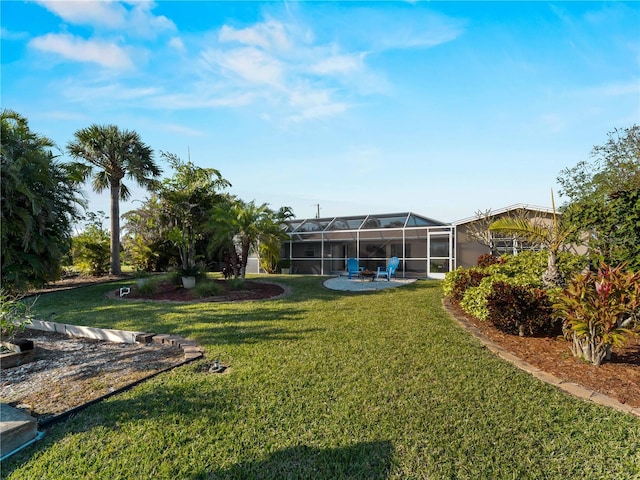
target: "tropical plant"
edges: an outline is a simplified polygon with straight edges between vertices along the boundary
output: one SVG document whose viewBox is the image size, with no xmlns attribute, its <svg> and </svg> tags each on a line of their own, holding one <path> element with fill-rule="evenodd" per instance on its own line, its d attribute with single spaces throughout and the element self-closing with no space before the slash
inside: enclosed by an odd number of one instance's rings
<svg viewBox="0 0 640 480">
<path fill-rule="evenodd" d="M 514 285 L 500 281 L 492 284 L 492 289 L 487 298 L 488 319 L 497 328 L 505 333 L 514 334 L 521 336 L 551 333 L 554 323 L 552 317 L 552 306 L 546 291 L 544 290 L 524 285 Z"/>
<path fill-rule="evenodd" d="M 88 221 L 82 232 L 76 235 L 72 239 L 72 250 L 73 264 L 81 273 L 96 276 L 106 275 L 109 271 L 110 251 L 110 244 L 109 233 L 101 226 L 104 218 L 104 212 L 99 211 L 98 213 L 88 212 L 87 217 Z"/>
<path fill-rule="evenodd" d="M 563 170 L 557 180 L 562 186 L 561 193 L 570 199 L 563 207 L 564 217 L 580 231 L 588 232 L 589 253 L 595 266 L 601 262 L 613 265 L 627 261 L 633 270 L 640 270 L 640 126 L 634 125 L 628 128 L 617 129 L 609 133 L 607 142 L 603 145 L 594 147 L 591 153 L 592 162 L 581 161 L 574 167 Z"/>
<path fill-rule="evenodd" d="M 21 296 L 11 294 L 4 289 L 0 289 L 0 338 L 4 341 L 10 341 L 18 331 L 22 331 L 27 325 L 31 323 L 33 317 L 31 310 L 37 299 L 29 304 L 25 303 Z"/>
<path fill-rule="evenodd" d="M 269 244 L 280 242 L 286 238 L 286 232 L 284 228 L 286 220 L 293 216 L 292 210 L 288 207 L 282 207 L 277 211 L 270 209 L 266 203 L 258 205 L 253 201 L 248 203 L 233 197 L 230 204 L 224 206 L 220 205 L 214 210 L 212 219 L 209 225 L 210 229 L 215 232 L 214 236 L 217 242 L 227 242 L 232 241 L 240 260 L 240 277 L 244 280 L 249 253 L 252 249 L 257 250 L 261 242 Z M 234 272 L 237 278 L 238 273 Z"/>
<path fill-rule="evenodd" d="M 218 294 L 222 291 L 222 287 L 217 283 L 210 280 L 206 280 L 197 284 L 194 290 L 195 296 L 198 298 L 203 298 L 213 296 Z"/>
<path fill-rule="evenodd" d="M 461 267 L 457 269 L 449 272 L 445 276 L 443 284 L 443 290 L 446 296 L 450 296 L 454 301 L 461 301 L 467 289 L 478 286 L 484 277 L 485 278 L 490 275 L 481 268 L 472 268 L 466 269 Z"/>
<path fill-rule="evenodd" d="M 3 288 L 14 293 L 58 279 L 61 271 L 61 263 L 70 249 L 73 222 L 79 215 L 78 209 L 83 203 L 79 190 L 73 182 L 68 165 L 57 162 L 52 150 L 55 146 L 52 141 L 31 131 L 26 118 L 11 110 L 3 110 L 0 116 L 1 125 L 0 176 L 1 180 L 0 193 L 1 214 L 0 219 L 1 243 L 1 280 Z"/>
<path fill-rule="evenodd" d="M 197 261 L 196 242 L 203 237 L 203 233 L 212 209 L 225 198 L 218 190 L 231 186 L 217 169 L 198 167 L 190 161 L 184 162 L 174 154 L 161 152 L 162 156 L 171 166 L 175 170 L 173 176 L 164 180 L 158 191 L 158 196 L 164 224 L 168 227 L 166 234 L 167 238 L 179 249 L 181 263 L 180 268 L 186 270 L 194 268 Z"/>
<path fill-rule="evenodd" d="M 87 128 L 76 131 L 74 135 L 75 139 L 67 144 L 67 150 L 74 159 L 82 161 L 73 163 L 79 181 L 85 181 L 91 178 L 93 190 L 98 193 L 109 188 L 111 201 L 110 216 L 111 225 L 110 234 L 111 274 L 117 275 L 121 274 L 120 255 L 120 201 L 130 198 L 130 189 L 122 182 L 125 177 L 132 179 L 141 186 L 152 189 L 156 184 L 156 178 L 161 174 L 161 170 L 154 162 L 152 149 L 141 141 L 139 134 L 134 131 L 121 130 L 115 125 L 98 125 L 94 124 Z"/>
<path fill-rule="evenodd" d="M 170 220 L 167 215 L 163 213 L 163 205 L 157 193 L 153 193 L 150 197 L 145 200 L 139 208 L 128 211 L 122 217 L 126 223 L 123 227 L 125 234 L 123 235 L 124 259 L 138 270 L 151 271 L 166 271 L 170 265 L 179 264 L 179 253 L 176 247 L 171 243 L 167 237 L 170 226 Z"/>
<path fill-rule="evenodd" d="M 477 266 L 481 267 L 482 268 L 491 266 L 500 262 L 500 257 L 492 254 L 483 254 L 478 257 L 477 262 Z"/>
<path fill-rule="evenodd" d="M 565 290 L 561 293 L 554 307 L 555 314 L 562 319 L 566 338 L 571 341 L 571 350 L 574 355 L 596 365 L 600 365 L 602 361 L 609 358 L 612 346 L 622 346 L 629 335 L 634 333 L 640 311 L 640 272 L 633 273 L 625 270 L 627 265 L 623 264 L 616 267 L 612 267 L 602 264 L 596 273 L 589 271 L 576 275 Z"/>
<path fill-rule="evenodd" d="M 259 254 L 260 268 L 267 273 L 272 274 L 277 273 L 280 262 L 280 255 L 281 241 L 271 243 L 261 243 L 259 246 Z"/>
<path fill-rule="evenodd" d="M 564 284 L 564 279 L 557 265 L 557 257 L 562 248 L 568 243 L 568 239 L 572 236 L 576 228 L 559 219 L 555 208 L 555 204 L 552 191 L 552 196 L 553 216 L 551 224 L 546 224 L 540 221 L 523 218 L 502 218 L 497 220 L 490 225 L 489 230 L 493 232 L 501 232 L 523 236 L 533 243 L 539 244 L 546 249 L 548 257 L 547 267 L 542 277 L 543 284 L 549 287 L 560 286 Z"/>
</svg>

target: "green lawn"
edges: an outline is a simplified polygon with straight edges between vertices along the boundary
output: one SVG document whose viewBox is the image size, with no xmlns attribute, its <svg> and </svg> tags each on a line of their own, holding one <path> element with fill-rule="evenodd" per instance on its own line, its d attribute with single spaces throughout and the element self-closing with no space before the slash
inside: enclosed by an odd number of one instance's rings
<svg viewBox="0 0 640 480">
<path fill-rule="evenodd" d="M 197 362 L 160 375 L 123 394 L 115 396 L 50 429 L 44 439 L 2 463 L 2 477 L 19 479 L 52 478 L 87 479 L 94 478 L 213 479 L 217 478 L 276 479 L 457 479 L 623 479 L 640 478 L 640 419 L 568 396 L 495 357 L 464 331 L 441 309 L 441 284 L 424 280 L 406 287 L 362 294 L 324 290 L 319 277 L 268 277 L 290 285 L 293 294 L 278 300 L 237 304 L 184 305 L 123 302 L 103 298 L 105 292 L 121 284 L 103 285 L 44 295 L 37 301 L 38 312 L 46 319 L 53 311 L 58 322 L 172 334 L 193 338 L 206 349 L 208 360 L 218 357 L 231 364 L 231 371 L 223 376 L 197 372 Z"/>
</svg>

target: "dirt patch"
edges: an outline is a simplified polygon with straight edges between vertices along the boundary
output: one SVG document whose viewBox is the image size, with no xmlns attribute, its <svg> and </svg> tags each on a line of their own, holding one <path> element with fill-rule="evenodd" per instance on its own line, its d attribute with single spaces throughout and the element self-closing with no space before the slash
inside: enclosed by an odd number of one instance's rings
<svg viewBox="0 0 640 480">
<path fill-rule="evenodd" d="M 625 347 L 613 349 L 611 360 L 597 367 L 587 363 L 572 355 L 568 342 L 561 337 L 521 337 L 503 333 L 490 324 L 467 314 L 458 305 L 448 304 L 449 308 L 457 315 L 464 317 L 480 330 L 484 335 L 514 355 L 545 372 L 553 375 L 563 380 L 575 383 L 615 399 L 624 404 L 634 407 L 640 407 L 640 336 L 631 337 Z"/>
<path fill-rule="evenodd" d="M 170 367 L 180 364 L 184 359 L 184 352 L 179 348 L 163 344 L 129 344 L 66 336 L 61 334 L 27 329 L 15 337 L 34 340 L 34 350 L 28 362 L 16 367 L 1 370 L 0 401 L 27 410 L 40 421 L 60 414 L 122 388 Z"/>
</svg>

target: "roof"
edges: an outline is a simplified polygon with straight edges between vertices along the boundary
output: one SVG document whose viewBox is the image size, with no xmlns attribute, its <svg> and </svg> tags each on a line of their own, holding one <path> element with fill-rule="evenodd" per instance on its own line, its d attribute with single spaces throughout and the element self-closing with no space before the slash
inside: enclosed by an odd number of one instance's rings
<svg viewBox="0 0 640 480">
<path fill-rule="evenodd" d="M 553 214 L 555 212 L 552 208 L 528 205 L 526 204 L 515 204 L 510 206 L 495 210 L 488 210 L 487 213 L 491 216 L 495 216 L 514 211 L 519 210 L 524 210 L 543 213 L 549 214 Z M 472 222 L 478 220 L 478 213 L 475 216 L 469 217 L 453 222 L 453 225 L 457 226 Z M 480 212 L 480 215 L 484 215 L 485 212 Z M 556 211 L 557 215 L 560 213 Z"/>
<path fill-rule="evenodd" d="M 316 218 L 310 219 L 297 219 L 288 221 L 288 232 L 293 233 L 329 231 L 360 230 L 366 230 L 390 228 L 404 228 L 438 226 L 445 226 L 450 224 L 439 221 L 410 212 L 404 212 L 400 213 L 380 214 L 370 214 L 354 216 Z"/>
</svg>

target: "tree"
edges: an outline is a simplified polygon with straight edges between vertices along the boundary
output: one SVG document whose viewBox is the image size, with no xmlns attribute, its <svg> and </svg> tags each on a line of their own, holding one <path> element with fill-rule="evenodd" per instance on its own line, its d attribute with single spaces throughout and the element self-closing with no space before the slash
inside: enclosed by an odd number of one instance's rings
<svg viewBox="0 0 640 480">
<path fill-rule="evenodd" d="M 166 234 L 168 239 L 177 246 L 180 252 L 181 268 L 186 272 L 194 269 L 196 265 L 196 241 L 202 236 L 210 211 L 224 198 L 217 191 L 232 185 L 216 169 L 198 167 L 190 161 L 184 162 L 174 154 L 161 152 L 162 157 L 166 159 L 175 171 L 172 177 L 164 180 L 158 191 L 161 207 L 168 230 Z"/>
<path fill-rule="evenodd" d="M 210 229 L 215 232 L 215 237 L 219 240 L 232 240 L 240 260 L 240 277 L 244 280 L 249 253 L 253 250 L 257 251 L 261 243 L 272 245 L 276 240 L 281 242 L 287 236 L 284 227 L 286 220 L 294 216 L 290 207 L 282 207 L 277 211 L 272 210 L 266 203 L 258 205 L 253 201 L 247 203 L 234 197 L 229 205 L 220 205 L 214 210 L 212 219 L 209 224 Z M 234 272 L 234 276 L 238 277 L 238 272 Z"/>
<path fill-rule="evenodd" d="M 608 139 L 604 145 L 594 147 L 591 153 L 592 161 L 581 161 L 574 167 L 563 170 L 558 178 L 562 194 L 569 198 L 569 202 L 563 206 L 564 216 L 568 222 L 574 225 L 576 230 L 588 233 L 590 253 L 594 266 L 602 262 L 612 265 L 628 262 L 630 269 L 640 270 L 640 126 L 634 125 L 628 128 L 618 129 L 608 133 Z"/>
<path fill-rule="evenodd" d="M 531 242 L 539 244 L 548 250 L 548 261 L 547 268 L 542 278 L 544 285 L 549 287 L 562 286 L 564 282 L 563 276 L 557 266 L 557 258 L 558 254 L 572 236 L 575 230 L 574 227 L 559 219 L 555 208 L 555 204 L 552 191 L 553 220 L 551 224 L 545 224 L 539 221 L 522 218 L 510 218 L 506 217 L 497 220 L 488 227 L 491 232 L 498 231 L 510 234 L 518 235 L 526 238 Z"/>
<path fill-rule="evenodd" d="M 149 198 L 145 200 L 139 208 L 128 211 L 122 217 L 125 222 L 123 240 L 124 254 L 129 264 L 133 265 L 136 269 L 144 271 L 159 271 L 166 270 L 170 264 L 176 264 L 179 258 L 178 249 L 166 238 L 169 227 L 167 216 L 163 214 L 161 201 L 157 193 L 153 193 Z"/>
<path fill-rule="evenodd" d="M 110 241 L 109 234 L 102 226 L 105 215 L 101 210 L 96 213 L 90 211 L 87 215 L 87 221 L 82 232 L 74 236 L 72 240 L 72 244 L 73 264 L 84 274 L 95 276 L 105 275 L 109 271 L 110 255 Z"/>
<path fill-rule="evenodd" d="M 9 292 L 21 291 L 33 286 L 39 286 L 59 278 L 61 261 L 70 248 L 72 222 L 79 216 L 78 207 L 83 203 L 79 190 L 72 180 L 72 175 L 68 165 L 58 162 L 52 151 L 55 145 L 52 140 L 31 131 L 26 118 L 10 110 L 3 110 L 0 117 L 1 125 L 0 175 L 1 179 L 1 277 L 3 288 Z"/>
<path fill-rule="evenodd" d="M 121 274 L 120 257 L 120 218 L 119 201 L 128 199 L 130 195 L 129 188 L 121 181 L 126 177 L 133 180 L 141 186 L 149 188 L 156 184 L 155 180 L 162 172 L 154 162 L 152 149 L 142 142 L 139 135 L 135 131 L 121 130 L 115 125 L 95 125 L 76 131 L 74 135 L 75 139 L 67 144 L 67 150 L 74 159 L 84 161 L 73 164 L 81 181 L 92 179 L 93 190 L 99 193 L 108 188 L 110 192 L 111 207 L 110 212 L 111 227 L 110 244 L 110 268 L 113 275 Z"/>
</svg>

